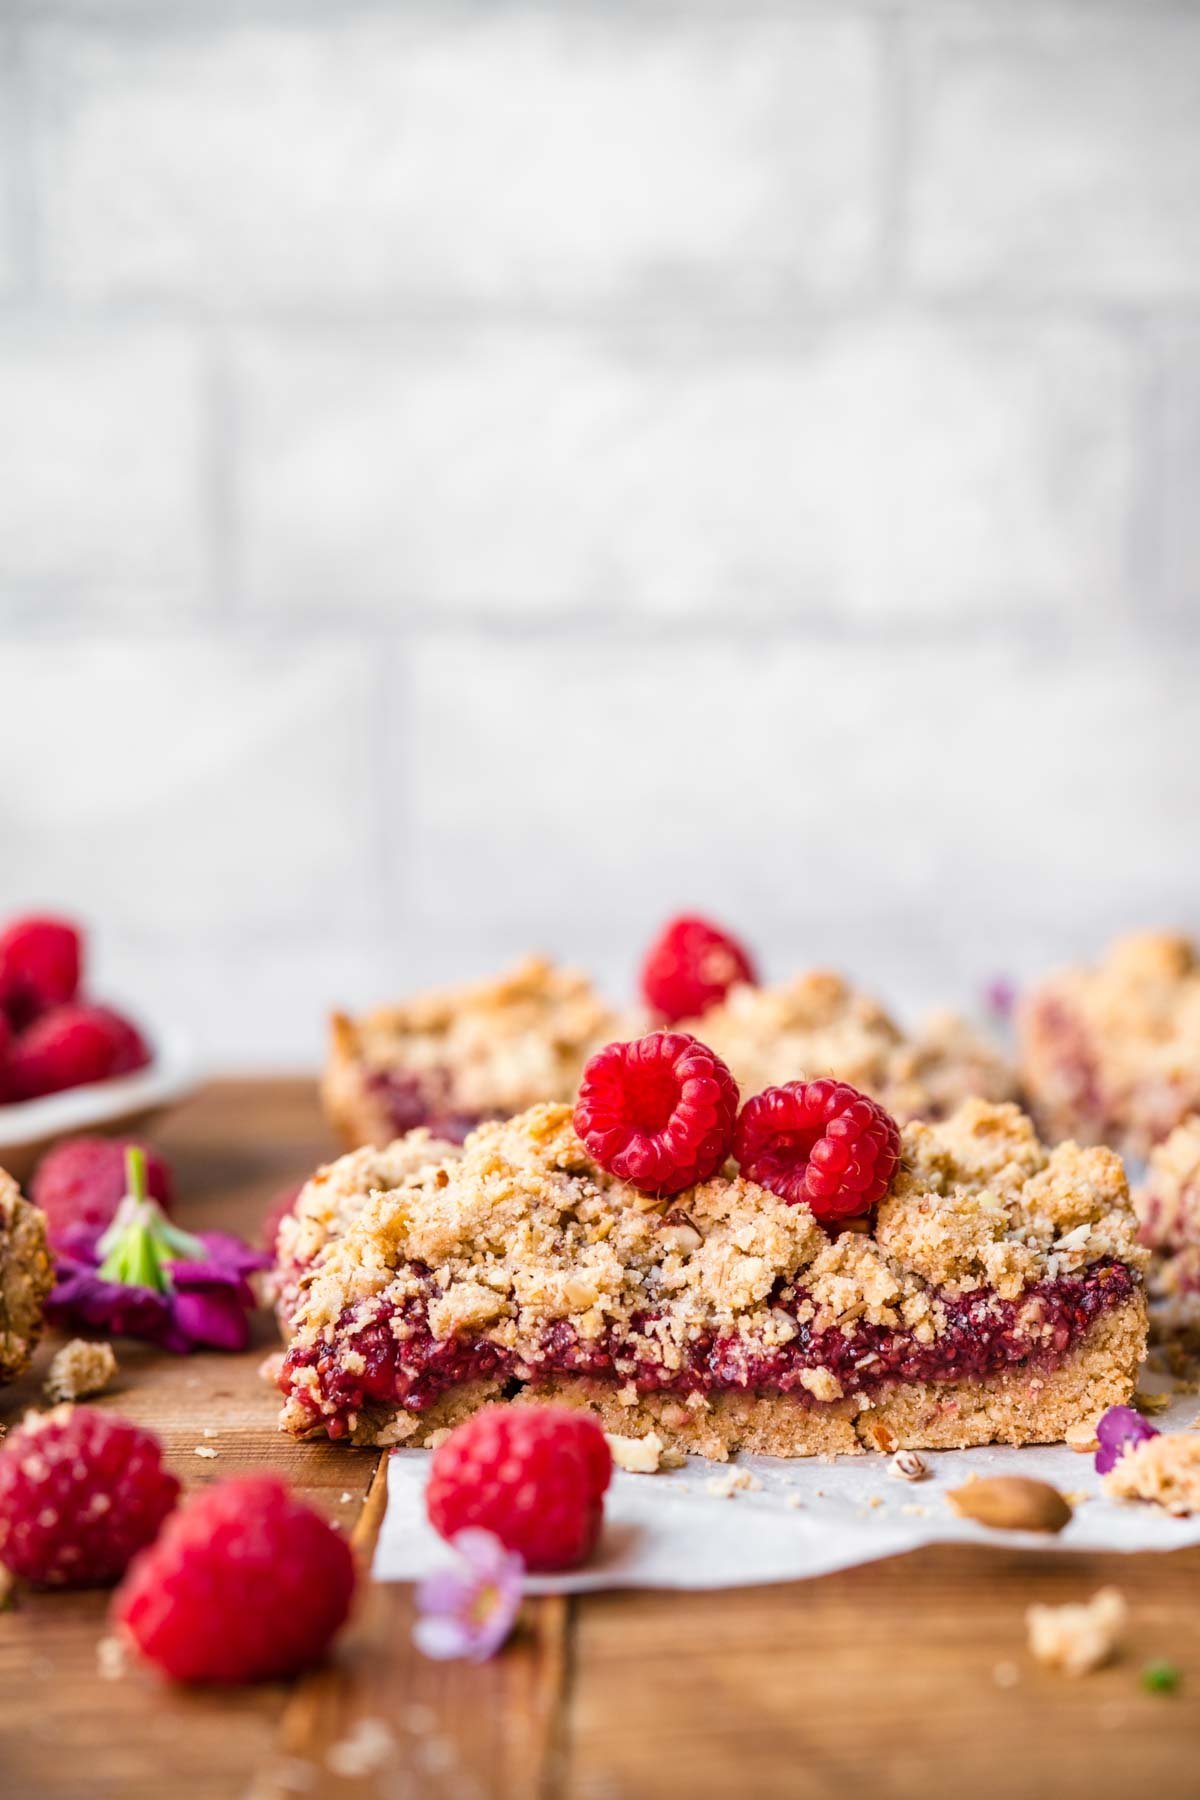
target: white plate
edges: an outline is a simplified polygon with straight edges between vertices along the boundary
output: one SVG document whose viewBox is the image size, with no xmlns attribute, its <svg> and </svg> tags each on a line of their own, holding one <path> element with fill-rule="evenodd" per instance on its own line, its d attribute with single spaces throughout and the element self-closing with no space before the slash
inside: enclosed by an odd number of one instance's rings
<svg viewBox="0 0 1200 1800">
<path fill-rule="evenodd" d="M 45 1149 L 59 1138 L 90 1131 L 105 1135 L 139 1126 L 165 1107 L 180 1100 L 196 1085 L 197 1073 L 193 1049 L 184 1035 L 169 1029 L 146 1034 L 156 1051 L 151 1064 L 135 1073 L 106 1082 L 83 1086 L 35 1100 L 0 1106 L 0 1166 L 20 1181 L 26 1178 Z"/>
</svg>

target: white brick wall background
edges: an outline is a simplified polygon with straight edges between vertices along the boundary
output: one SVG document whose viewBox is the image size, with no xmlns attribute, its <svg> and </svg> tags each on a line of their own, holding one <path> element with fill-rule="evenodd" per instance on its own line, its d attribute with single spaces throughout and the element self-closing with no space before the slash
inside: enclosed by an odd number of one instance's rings
<svg viewBox="0 0 1200 1800">
<path fill-rule="evenodd" d="M 818 959 L 844 965 L 904 1006 L 972 999 L 995 971 L 1027 975 L 1131 922 L 1200 923 L 1200 7 L 1183 0 L 544 0 L 209 0 L 6 0 L 0 22 L 0 910 L 47 903 L 82 912 L 97 929 L 97 983 L 156 1017 L 189 1023 L 212 1061 L 304 1065 L 316 1058 L 323 1009 L 489 968 L 535 943 L 591 964 L 620 992 L 648 933 L 671 907 L 704 907 L 740 926 L 778 974 Z"/>
</svg>

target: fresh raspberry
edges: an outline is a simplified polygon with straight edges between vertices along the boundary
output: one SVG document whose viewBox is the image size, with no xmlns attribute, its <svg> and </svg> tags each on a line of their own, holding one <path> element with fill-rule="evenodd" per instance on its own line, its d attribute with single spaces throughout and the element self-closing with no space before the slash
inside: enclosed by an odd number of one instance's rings
<svg viewBox="0 0 1200 1800">
<path fill-rule="evenodd" d="M 152 1542 L 176 1502 L 180 1484 L 162 1465 L 159 1439 L 126 1420 L 94 1408 L 62 1405 L 43 1415 L 32 1414 L 0 1444 L 0 1561 L 14 1574 L 38 1586 L 83 1588 L 108 1585 L 120 1578 L 136 1553 Z"/>
<path fill-rule="evenodd" d="M 42 1158 L 30 1185 L 29 1196 L 46 1215 L 50 1242 L 62 1246 L 71 1228 L 83 1227 L 93 1235 L 101 1234 L 111 1222 L 127 1190 L 125 1153 L 135 1140 L 86 1136 L 59 1143 Z M 171 1208 L 172 1186 L 169 1166 L 153 1152 L 145 1151 L 148 1193 L 168 1212 Z"/>
<path fill-rule="evenodd" d="M 896 1122 L 879 1104 L 849 1085 L 829 1078 L 770 1087 L 746 1102 L 737 1123 L 733 1152 L 744 1174 L 792 1204 L 806 1203 L 819 1221 L 828 1222 L 862 1215 L 886 1193 L 900 1156 L 900 1134 Z"/>
<path fill-rule="evenodd" d="M 509 1550 L 519 1554 L 530 1572 L 551 1572 L 575 1567 L 586 1559 L 596 1544 L 603 1517 L 603 1496 L 611 1477 L 611 1455 L 602 1430 L 588 1414 L 558 1405 L 498 1405 L 483 1408 L 452 1432 L 434 1453 L 426 1493 L 426 1508 L 431 1524 L 447 1541 L 469 1527 L 489 1531 Z"/>
<path fill-rule="evenodd" d="M 695 1017 L 721 1001 L 734 983 L 755 983 L 758 978 L 749 953 L 734 937 L 702 918 L 682 915 L 669 923 L 652 944 L 644 960 L 641 973 L 641 992 L 649 1008 L 669 1022 Z"/>
<path fill-rule="evenodd" d="M 30 1099 L 130 1073 L 150 1062 L 150 1052 L 138 1029 L 110 1008 L 72 1003 L 45 1012 L 19 1036 L 8 1058 L 9 1088 L 15 1099 Z"/>
<path fill-rule="evenodd" d="M 5 1013 L 0 1009 L 0 1105 L 10 1098 L 9 1087 L 10 1080 L 9 1069 L 9 1062 L 13 1041 L 13 1032 Z"/>
<path fill-rule="evenodd" d="M 263 1475 L 227 1481 L 196 1495 L 175 1514 L 152 1547 L 138 1557 L 113 1600 L 111 1618 L 143 1655 L 175 1681 L 233 1683 L 286 1677 L 316 1662 L 348 1615 L 355 1585 L 354 1559 L 346 1542 L 315 1510 L 296 1499 L 280 1478 Z"/>
<path fill-rule="evenodd" d="M 14 921 L 0 935 L 0 1005 L 18 1030 L 48 1009 L 72 1001 L 78 989 L 81 966 L 81 933 L 69 922 L 49 917 L 28 917 Z"/>
<path fill-rule="evenodd" d="M 690 1034 L 662 1031 L 632 1041 L 611 1043 L 593 1056 L 585 1066 L 574 1116 L 575 1130 L 596 1163 L 646 1193 L 669 1195 L 708 1179 L 729 1155 L 738 1105 L 738 1088 L 725 1062 Z"/>
</svg>

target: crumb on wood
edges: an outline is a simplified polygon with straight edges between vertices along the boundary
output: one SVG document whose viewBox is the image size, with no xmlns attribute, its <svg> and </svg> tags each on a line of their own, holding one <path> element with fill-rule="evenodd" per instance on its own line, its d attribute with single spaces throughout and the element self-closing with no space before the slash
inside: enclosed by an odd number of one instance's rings
<svg viewBox="0 0 1200 1800">
<path fill-rule="evenodd" d="M 107 1681 L 115 1681 L 123 1678 L 126 1672 L 127 1664 L 126 1648 L 122 1638 L 115 1636 L 107 1636 L 100 1639 L 97 1644 L 97 1666 L 100 1677 Z"/>
<path fill-rule="evenodd" d="M 112 1382 L 118 1371 L 117 1358 L 110 1343 L 73 1339 L 57 1351 L 50 1363 L 44 1387 L 45 1396 L 53 1403 L 72 1402 L 101 1392 Z"/>
<path fill-rule="evenodd" d="M 1029 1648 L 1037 1661 L 1073 1676 L 1082 1675 L 1105 1664 L 1116 1651 L 1126 1628 L 1128 1609 L 1122 1594 L 1114 1588 L 1100 1589 L 1088 1603 L 1059 1606 L 1035 1605 L 1026 1610 Z"/>
<path fill-rule="evenodd" d="M 208 1445 L 201 1444 L 194 1447 L 194 1454 L 198 1457 L 205 1459 L 215 1459 L 218 1455 L 218 1451 L 214 1448 Z"/>
<path fill-rule="evenodd" d="M 358 1721 L 349 1733 L 329 1747 L 325 1757 L 327 1769 L 336 1776 L 351 1779 L 369 1776 L 384 1766 L 393 1753 L 395 1742 L 392 1732 L 382 1720 L 375 1718 L 365 1718 Z"/>
</svg>

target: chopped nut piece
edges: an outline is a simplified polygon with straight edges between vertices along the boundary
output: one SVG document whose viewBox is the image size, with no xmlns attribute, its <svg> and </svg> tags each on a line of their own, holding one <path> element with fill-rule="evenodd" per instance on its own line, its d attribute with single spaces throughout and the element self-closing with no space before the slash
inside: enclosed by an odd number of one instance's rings
<svg viewBox="0 0 1200 1800">
<path fill-rule="evenodd" d="M 1050 1484 L 1023 1477 L 1011 1476 L 972 1480 L 961 1488 L 948 1492 L 947 1499 L 958 1514 L 993 1528 L 1058 1533 L 1072 1518 L 1072 1509 L 1063 1495 Z"/>
<path fill-rule="evenodd" d="M 1068 1605 L 1057 1607 L 1033 1605 L 1026 1614 L 1030 1649 L 1036 1660 L 1074 1676 L 1085 1674 L 1108 1661 L 1116 1649 L 1126 1626 L 1128 1611 L 1124 1598 L 1116 1588 L 1101 1589 L 1087 1605 Z"/>
<path fill-rule="evenodd" d="M 929 1472 L 929 1466 L 925 1458 L 918 1451 L 905 1449 L 898 1452 L 893 1458 L 889 1466 L 889 1474 L 895 1478 L 909 1482 L 915 1482 L 925 1479 Z"/>
<path fill-rule="evenodd" d="M 1078 1422 L 1068 1427 L 1064 1435 L 1064 1441 L 1071 1450 L 1081 1453 L 1093 1453 L 1098 1446 L 1096 1427 L 1097 1422 L 1094 1420 L 1089 1422 Z"/>
<path fill-rule="evenodd" d="M 117 1374 L 118 1363 L 110 1343 L 72 1339 L 55 1354 L 50 1364 L 44 1387 L 47 1398 L 54 1403 L 77 1400 L 103 1391 Z"/>
<path fill-rule="evenodd" d="M 1174 1516 L 1187 1516 L 1200 1511 L 1200 1434 L 1170 1433 L 1157 1435 L 1127 1449 L 1103 1481 L 1104 1491 L 1113 1498 L 1146 1500 L 1158 1504 Z"/>
<path fill-rule="evenodd" d="M 615 1467 L 629 1473 L 655 1473 L 660 1469 L 664 1445 L 657 1433 L 651 1432 L 641 1438 L 637 1438 L 615 1434 L 605 1434 Z"/>
<path fill-rule="evenodd" d="M 1144 1416 L 1154 1416 L 1166 1410 L 1170 1402 L 1170 1396 L 1161 1394 L 1147 1394 L 1136 1391 L 1132 1398 L 1132 1403 L 1136 1410 Z"/>
</svg>

